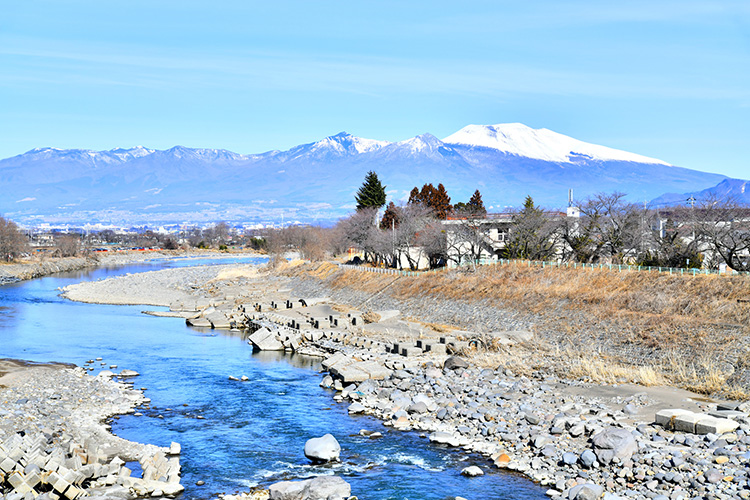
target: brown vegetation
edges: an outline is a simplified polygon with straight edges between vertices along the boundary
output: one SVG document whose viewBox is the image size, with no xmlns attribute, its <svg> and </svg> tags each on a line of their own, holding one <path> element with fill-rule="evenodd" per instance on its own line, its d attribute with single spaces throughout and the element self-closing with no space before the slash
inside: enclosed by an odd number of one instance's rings
<svg viewBox="0 0 750 500">
<path fill-rule="evenodd" d="M 643 272 L 619 272 L 604 270 L 538 267 L 519 262 L 514 264 L 481 267 L 472 273 L 455 271 L 408 277 L 336 269 L 332 264 L 298 267 L 292 274 L 302 277 L 314 277 L 333 289 L 350 289 L 375 294 L 385 291 L 391 298 L 402 301 L 421 297 L 512 311 L 533 316 L 536 340 L 531 345 L 521 346 L 525 353 L 484 353 L 488 363 L 512 363 L 519 373 L 540 368 L 554 370 L 569 376 L 609 382 L 632 381 L 647 385 L 667 382 L 704 393 L 721 393 L 745 397 L 749 396 L 750 350 L 747 339 L 750 332 L 750 303 L 739 301 L 750 298 L 750 279 L 745 276 L 685 276 Z M 498 325 L 486 325 L 488 330 L 498 329 Z M 464 328 L 468 325 L 454 324 L 453 328 Z M 435 319 L 416 318 L 428 323 Z"/>
</svg>

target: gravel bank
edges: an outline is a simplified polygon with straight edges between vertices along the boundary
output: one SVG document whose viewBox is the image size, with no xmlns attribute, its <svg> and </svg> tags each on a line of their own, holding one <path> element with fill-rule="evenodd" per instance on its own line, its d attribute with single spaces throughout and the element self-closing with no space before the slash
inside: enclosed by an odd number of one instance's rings
<svg viewBox="0 0 750 500">
<path fill-rule="evenodd" d="M 86 494 L 111 498 L 133 498 L 146 495 L 155 490 L 148 480 L 155 463 L 163 467 L 166 462 L 174 473 L 161 492 L 173 496 L 183 490 L 179 482 L 179 463 L 176 457 L 170 465 L 166 458 L 169 449 L 127 441 L 111 434 L 105 419 L 118 414 L 133 413 L 136 406 L 147 403 L 148 399 L 125 383 L 114 381 L 106 371 L 94 377 L 81 368 L 55 364 L 33 364 L 21 361 L 4 359 L 0 361 L 0 493 L 10 500 L 45 494 L 52 499 L 63 497 L 72 500 Z M 143 478 L 130 478 L 131 471 L 124 463 L 139 460 L 144 472 Z"/>
</svg>

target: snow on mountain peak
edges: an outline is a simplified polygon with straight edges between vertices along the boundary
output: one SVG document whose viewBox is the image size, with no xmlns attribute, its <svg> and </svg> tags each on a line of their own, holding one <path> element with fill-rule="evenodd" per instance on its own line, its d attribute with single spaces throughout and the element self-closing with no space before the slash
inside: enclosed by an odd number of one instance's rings
<svg viewBox="0 0 750 500">
<path fill-rule="evenodd" d="M 443 145 L 443 143 L 433 135 L 428 133 L 425 133 L 400 142 L 398 144 L 409 148 L 413 152 L 420 152 L 426 150 L 433 150 Z"/>
<path fill-rule="evenodd" d="M 323 149 L 331 149 L 337 152 L 342 153 L 350 152 L 353 153 L 363 153 L 379 149 L 389 144 L 389 142 L 362 138 L 350 134 L 345 132 L 341 132 L 338 134 L 327 137 L 313 144 L 312 151 Z"/>
<path fill-rule="evenodd" d="M 571 162 L 577 159 L 612 160 L 666 165 L 670 165 L 660 160 L 639 155 L 607 147 L 584 142 L 547 129 L 534 129 L 520 123 L 510 123 L 493 125 L 469 125 L 442 140 L 446 143 L 485 147 L 524 157 L 556 162 Z"/>
</svg>

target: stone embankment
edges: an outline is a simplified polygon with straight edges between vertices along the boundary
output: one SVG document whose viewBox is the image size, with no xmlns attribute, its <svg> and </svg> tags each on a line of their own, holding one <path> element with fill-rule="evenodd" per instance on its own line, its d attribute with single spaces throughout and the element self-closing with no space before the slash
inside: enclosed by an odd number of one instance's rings
<svg viewBox="0 0 750 500">
<path fill-rule="evenodd" d="M 114 373 L 104 371 L 96 376 L 88 376 L 85 369 L 59 365 L 34 365 L 12 360 L 0 360 L 0 498 L 11 500 L 48 499 L 53 500 L 64 499 L 73 500 L 87 496 L 124 499 L 149 496 L 175 496 L 184 489 L 180 484 L 179 446 L 175 442 L 169 449 L 126 441 L 111 434 L 105 420 L 113 415 L 133 413 L 136 406 L 149 403 L 142 392 L 131 388 L 122 377 L 132 377 L 136 372 L 122 370 L 120 381 L 113 380 Z M 134 477 L 127 462 L 139 462 L 143 477 Z"/>
</svg>

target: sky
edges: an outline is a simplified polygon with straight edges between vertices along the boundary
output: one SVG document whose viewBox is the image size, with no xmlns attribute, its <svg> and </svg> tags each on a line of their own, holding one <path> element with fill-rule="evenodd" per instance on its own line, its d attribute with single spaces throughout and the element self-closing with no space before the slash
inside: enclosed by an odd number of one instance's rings
<svg viewBox="0 0 750 500">
<path fill-rule="evenodd" d="M 523 123 L 533 128 L 546 128 L 586 141 L 657 158 L 679 166 L 750 179 L 750 1 L 736 1 L 516 1 L 325 1 L 133 0 L 112 2 L 80 0 L 32 0 L 4 3 L 0 20 L 0 159 L 40 147 L 107 149 L 140 145 L 163 150 L 176 145 L 226 149 L 240 153 L 258 153 L 313 142 L 342 131 L 372 139 L 400 141 L 428 131 L 441 139 L 469 124 Z"/>
</svg>

